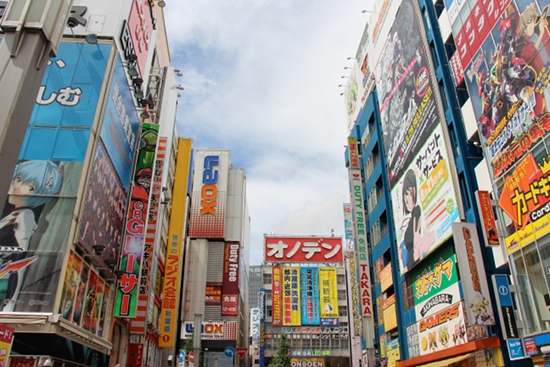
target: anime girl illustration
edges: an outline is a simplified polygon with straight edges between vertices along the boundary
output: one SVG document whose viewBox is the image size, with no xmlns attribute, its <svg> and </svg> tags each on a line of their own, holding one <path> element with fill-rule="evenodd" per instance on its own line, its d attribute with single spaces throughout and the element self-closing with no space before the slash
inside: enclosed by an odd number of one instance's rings
<svg viewBox="0 0 550 367">
<path fill-rule="evenodd" d="M 8 203 L 13 206 L 8 215 L 0 220 L 0 301 L 4 311 L 9 311 L 13 306 L 14 302 L 9 301 L 15 299 L 19 288 L 19 279 L 18 272 L 35 260 L 37 256 L 27 257 L 29 242 L 37 227 L 37 219 L 34 211 L 39 209 L 48 202 L 60 191 L 62 180 L 62 172 L 56 164 L 50 161 L 29 160 L 21 162 L 16 166 L 8 194 Z"/>
<path fill-rule="evenodd" d="M 426 255 L 433 240 L 433 232 L 423 235 L 422 232 L 422 220 L 421 209 L 417 202 L 417 182 L 416 175 L 413 169 L 409 169 L 406 173 L 403 180 L 402 193 L 403 210 L 405 216 L 402 222 L 401 228 L 404 229 L 403 242 L 401 247 L 404 272 L 410 270 L 422 256 Z"/>
</svg>

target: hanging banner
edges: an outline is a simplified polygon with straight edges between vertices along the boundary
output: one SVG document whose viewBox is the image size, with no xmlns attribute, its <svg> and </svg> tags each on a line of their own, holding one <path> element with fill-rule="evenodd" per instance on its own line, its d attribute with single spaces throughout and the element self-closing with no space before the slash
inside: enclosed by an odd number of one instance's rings
<svg viewBox="0 0 550 367">
<path fill-rule="evenodd" d="M 301 321 L 302 325 L 320 325 L 319 302 L 319 277 L 318 268 L 314 267 L 301 267 L 301 292 L 302 300 L 301 298 L 302 319 Z"/>
<path fill-rule="evenodd" d="M 455 248 L 461 279 L 469 325 L 495 325 L 495 321 L 482 255 L 477 232 L 476 225 L 472 223 L 461 222 L 459 223 L 453 223 L 453 237 L 455 244 Z"/>
<path fill-rule="evenodd" d="M 301 311 L 300 292 L 300 272 L 298 267 L 283 267 L 282 270 L 283 273 L 282 290 L 283 318 L 283 326 L 300 326 Z"/>
<path fill-rule="evenodd" d="M 150 193 L 159 126 L 147 123 L 143 123 L 141 134 L 141 142 L 133 178 L 124 239 L 120 263 L 120 269 L 124 274 L 119 278 L 115 301 L 114 316 L 131 318 L 135 317 L 139 287 L 139 280 L 141 273 L 141 265 L 149 204 Z"/>
<path fill-rule="evenodd" d="M 338 326 L 339 324 L 338 296 L 337 285 L 337 273 L 335 267 L 320 267 L 319 271 L 320 303 L 320 310 L 321 326 Z"/>
<path fill-rule="evenodd" d="M 225 243 L 224 254 L 223 276 L 222 295 L 222 305 L 221 316 L 238 316 L 239 280 L 240 250 L 240 243 Z"/>
<path fill-rule="evenodd" d="M 281 304 L 282 282 L 282 270 L 280 266 L 273 266 L 272 271 L 272 326 L 282 326 L 282 309 Z"/>
</svg>

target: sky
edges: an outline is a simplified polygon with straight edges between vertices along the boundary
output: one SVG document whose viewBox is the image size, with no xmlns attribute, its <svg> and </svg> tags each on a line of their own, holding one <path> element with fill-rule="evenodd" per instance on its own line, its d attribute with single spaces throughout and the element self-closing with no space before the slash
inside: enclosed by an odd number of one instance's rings
<svg viewBox="0 0 550 367">
<path fill-rule="evenodd" d="M 369 8 L 368 1 L 336 0 L 318 0 L 314 2 L 291 0 L 268 1 L 262 0 L 169 0 L 164 8 L 171 55 L 171 64 L 182 72 L 180 83 L 185 89 L 181 92 L 177 116 L 179 136 L 193 139 L 194 149 L 230 149 L 231 165 L 244 168 L 246 179 L 246 194 L 250 217 L 251 237 L 250 265 L 260 265 L 263 260 L 263 233 L 281 235 L 332 235 L 344 237 L 343 202 L 350 202 L 345 155 L 348 134 L 342 84 L 346 84 L 349 71 L 343 68 L 353 66 L 353 60 L 347 60 L 355 55 L 369 14 L 361 11 Z"/>
</svg>

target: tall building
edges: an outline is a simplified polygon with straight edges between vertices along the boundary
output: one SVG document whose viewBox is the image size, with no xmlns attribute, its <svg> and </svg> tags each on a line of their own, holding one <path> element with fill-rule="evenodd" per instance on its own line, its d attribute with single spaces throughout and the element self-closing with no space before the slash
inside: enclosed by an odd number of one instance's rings
<svg viewBox="0 0 550 367">
<path fill-rule="evenodd" d="M 0 323 L 14 336 L 10 363 L 28 366 L 69 364 L 107 367 L 116 365 L 157 366 L 168 364 L 165 348 L 177 346 L 178 317 L 174 317 L 175 329 L 167 328 L 166 308 L 171 305 L 168 280 L 181 279 L 181 266 L 174 267 L 174 235 L 183 241 L 185 230 L 183 224 L 191 165 L 191 141 L 178 138 L 175 117 L 177 105 L 177 70 L 170 66 L 162 2 L 143 0 L 98 1 L 74 0 L 61 43 L 48 65 L 38 93 L 21 151 L 1 220 L 3 234 L 0 239 L 2 276 L 0 280 Z M 3 14 L 20 11 L 21 0 L 0 3 Z M 10 53 L 8 42 L 0 42 L 0 53 Z M 178 245 L 177 264 L 183 257 L 183 246 Z"/>
<path fill-rule="evenodd" d="M 249 308 L 259 308 L 259 300 L 260 288 L 263 288 L 262 278 L 263 280 L 262 265 L 251 265 L 249 273 L 249 283 L 248 296 Z"/>
<path fill-rule="evenodd" d="M 282 334 L 286 335 L 290 348 L 291 364 L 296 365 L 335 366 L 349 365 L 350 352 L 348 295 L 342 238 L 336 237 L 302 236 L 278 236 L 264 235 L 264 264 L 262 268 L 262 287 L 260 291 L 259 312 L 260 316 L 258 356 L 254 355 L 260 367 L 268 365 L 277 353 L 278 344 Z"/>
<path fill-rule="evenodd" d="M 537 191 L 544 176 L 547 154 L 543 141 L 545 112 L 547 41 L 546 4 L 482 1 L 475 3 L 439 2 L 402 0 L 376 3 L 361 40 L 345 95 L 350 136 L 346 161 L 350 176 L 350 199 L 354 223 L 354 244 L 360 285 L 358 301 L 363 321 L 363 352 L 369 365 L 375 363 L 397 366 L 479 366 L 530 365 L 544 359 L 546 339 L 544 317 L 547 307 L 542 301 L 548 290 L 546 277 L 542 275 L 543 247 L 537 238 L 544 238 L 545 218 L 545 194 Z M 529 18 L 540 27 L 536 31 L 526 26 Z"/>
</svg>

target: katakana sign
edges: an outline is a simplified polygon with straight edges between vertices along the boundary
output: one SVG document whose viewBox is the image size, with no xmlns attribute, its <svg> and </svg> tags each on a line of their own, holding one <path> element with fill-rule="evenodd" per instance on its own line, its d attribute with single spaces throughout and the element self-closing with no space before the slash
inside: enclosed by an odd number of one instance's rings
<svg viewBox="0 0 550 367">
<path fill-rule="evenodd" d="M 342 238 L 338 237 L 322 237 L 318 236 L 298 237 L 287 237 L 269 236 L 265 235 L 265 262 L 278 263 L 334 263 L 343 262 L 342 242 Z"/>
</svg>

